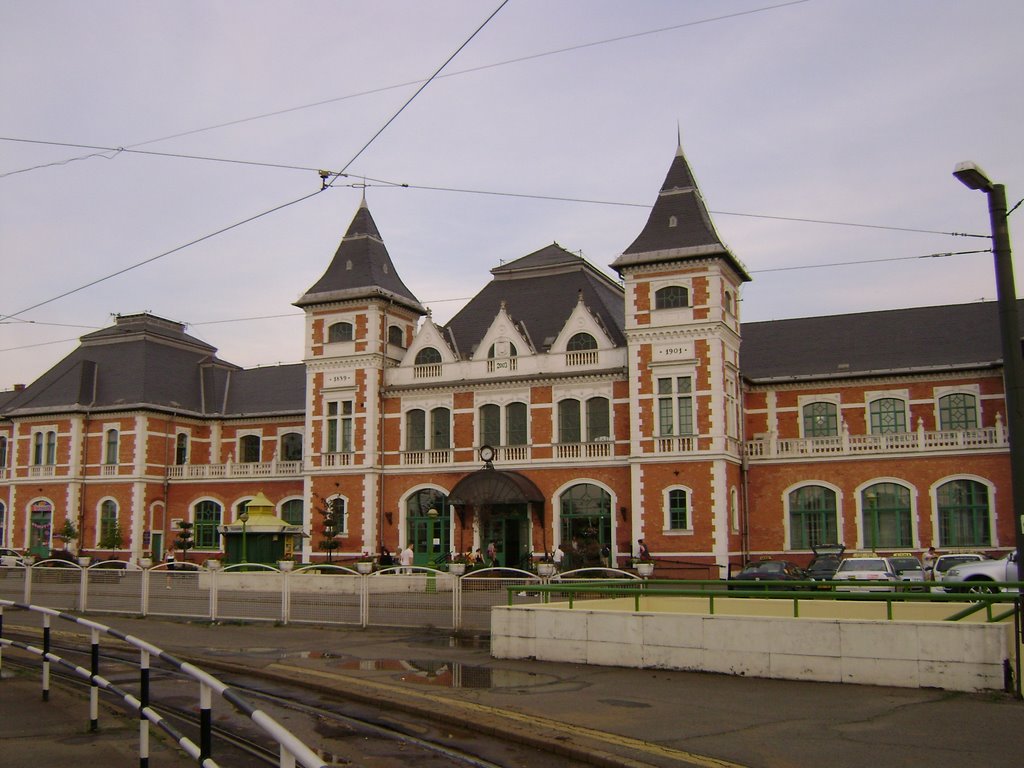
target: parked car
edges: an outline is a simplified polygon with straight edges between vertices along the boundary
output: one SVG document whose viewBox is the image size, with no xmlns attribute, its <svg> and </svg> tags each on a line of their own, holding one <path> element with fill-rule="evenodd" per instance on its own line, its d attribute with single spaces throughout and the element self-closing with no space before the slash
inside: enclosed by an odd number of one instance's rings
<svg viewBox="0 0 1024 768">
<path fill-rule="evenodd" d="M 1002 558 L 955 565 L 947 571 L 942 578 L 942 584 L 947 592 L 995 592 L 1000 590 L 993 582 L 1015 582 L 1020 580 L 1017 564 L 1017 552 L 1013 551 Z"/>
<path fill-rule="evenodd" d="M 0 566 L 8 567 L 23 566 L 25 565 L 24 559 L 22 555 L 14 549 L 6 548 L 0 548 Z"/>
<path fill-rule="evenodd" d="M 851 585 L 840 587 L 836 587 L 837 591 L 891 591 L 895 589 L 894 583 L 898 580 L 896 572 L 887 558 L 879 556 L 872 557 L 859 556 L 843 559 L 832 578 L 836 581 L 851 582 L 884 581 L 893 583 L 893 585 L 877 584 Z"/>
<path fill-rule="evenodd" d="M 750 563 L 737 574 L 731 577 L 731 581 L 747 582 L 752 581 L 803 581 L 809 578 L 806 571 L 792 562 L 783 560 L 765 560 L 757 562 Z M 744 584 L 739 585 L 730 585 L 730 589 L 739 589 L 758 588 Z"/>
<path fill-rule="evenodd" d="M 910 553 L 897 553 L 887 558 L 895 573 L 898 580 L 909 583 L 913 586 L 907 587 L 912 591 L 927 591 L 928 587 L 924 583 L 927 577 L 921 561 L 914 555 Z"/>
<path fill-rule="evenodd" d="M 845 550 L 845 546 L 840 544 L 831 544 L 812 547 L 815 554 L 806 570 L 810 579 L 815 580 L 827 580 L 832 578 L 842 559 L 842 555 Z"/>
<path fill-rule="evenodd" d="M 989 559 L 986 555 L 978 553 L 952 553 L 938 556 L 934 562 L 933 567 L 928 572 L 928 578 L 939 581 L 949 569 L 957 565 L 974 563 L 984 561 Z"/>
</svg>

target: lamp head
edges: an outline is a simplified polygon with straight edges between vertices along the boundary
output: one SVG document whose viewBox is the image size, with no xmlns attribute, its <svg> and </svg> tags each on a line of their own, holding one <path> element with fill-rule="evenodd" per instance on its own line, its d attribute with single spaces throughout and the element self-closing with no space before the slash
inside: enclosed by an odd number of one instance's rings
<svg viewBox="0 0 1024 768">
<path fill-rule="evenodd" d="M 970 189 L 979 190 L 986 192 L 990 191 L 994 185 L 982 169 L 976 164 L 969 161 L 965 161 L 957 164 L 952 174 L 962 183 Z"/>
</svg>

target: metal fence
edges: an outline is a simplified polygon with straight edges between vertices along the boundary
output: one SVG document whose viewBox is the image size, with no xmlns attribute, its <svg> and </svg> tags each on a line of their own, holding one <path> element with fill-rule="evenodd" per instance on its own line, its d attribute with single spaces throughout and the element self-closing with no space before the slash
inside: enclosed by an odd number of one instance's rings
<svg viewBox="0 0 1024 768">
<path fill-rule="evenodd" d="M 329 624 L 360 626 L 422 627 L 489 632 L 491 607 L 499 605 L 516 604 L 541 603 L 538 585 L 560 582 L 573 583 L 604 579 L 636 579 L 632 573 L 610 569 L 588 569 L 545 577 L 515 568 L 486 568 L 459 575 L 424 567 L 391 567 L 365 575 L 344 566 L 316 564 L 285 572 L 261 564 L 245 564 L 213 569 L 196 566 L 169 568 L 166 563 L 144 570 L 109 561 L 85 567 L 63 560 L 47 560 L 28 567 L 0 567 L 0 598 L 67 611 L 180 617 L 197 619 Z"/>
</svg>

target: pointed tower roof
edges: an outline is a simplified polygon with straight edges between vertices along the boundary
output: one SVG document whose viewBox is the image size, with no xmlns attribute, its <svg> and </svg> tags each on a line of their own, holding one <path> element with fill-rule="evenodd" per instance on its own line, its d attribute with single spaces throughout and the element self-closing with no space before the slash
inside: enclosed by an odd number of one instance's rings
<svg viewBox="0 0 1024 768">
<path fill-rule="evenodd" d="M 380 298 L 393 301 L 424 315 L 426 310 L 398 276 L 364 197 L 328 268 L 318 281 L 294 304 L 299 307 L 356 299 Z"/>
<path fill-rule="evenodd" d="M 681 142 L 644 228 L 634 241 L 611 266 L 619 272 L 628 267 L 712 256 L 723 256 L 744 280 L 751 280 L 745 268 L 723 243 L 718 235 L 682 150 Z"/>
</svg>

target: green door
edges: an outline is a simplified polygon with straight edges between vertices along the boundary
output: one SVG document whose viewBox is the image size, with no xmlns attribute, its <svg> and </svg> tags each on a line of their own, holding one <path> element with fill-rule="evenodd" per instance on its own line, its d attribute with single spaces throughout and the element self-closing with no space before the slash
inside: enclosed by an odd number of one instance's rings
<svg viewBox="0 0 1024 768">
<path fill-rule="evenodd" d="M 414 565 L 434 567 L 446 561 L 451 549 L 451 517 L 446 495 L 434 489 L 424 489 L 414 493 L 406 500 L 407 520 L 407 541 L 414 548 Z"/>
<path fill-rule="evenodd" d="M 485 555 L 491 542 L 494 542 L 496 552 L 495 565 L 500 567 L 525 568 L 531 555 L 530 529 L 527 505 L 523 504 L 492 505 L 486 527 L 481 549 Z"/>
<path fill-rule="evenodd" d="M 29 552 L 39 558 L 49 557 L 51 541 L 52 517 L 52 506 L 47 502 L 36 502 L 31 506 L 30 521 L 30 531 Z"/>
</svg>

